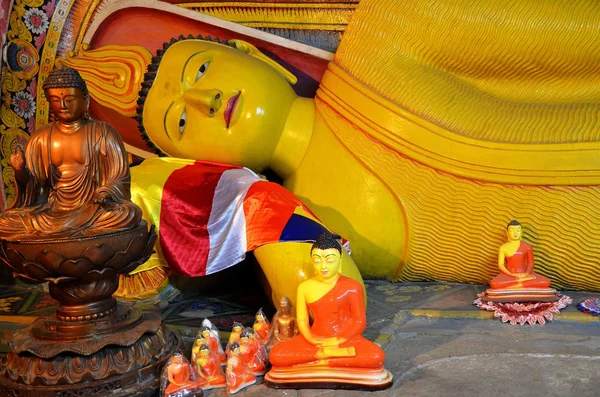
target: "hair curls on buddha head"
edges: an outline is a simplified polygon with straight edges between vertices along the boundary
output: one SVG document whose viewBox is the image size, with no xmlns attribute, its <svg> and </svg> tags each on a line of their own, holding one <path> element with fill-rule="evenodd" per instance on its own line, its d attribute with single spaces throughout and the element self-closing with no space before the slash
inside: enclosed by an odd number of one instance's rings
<svg viewBox="0 0 600 397">
<path fill-rule="evenodd" d="M 77 70 L 66 66 L 62 66 L 52 70 L 44 82 L 42 87 L 44 91 L 55 88 L 78 88 L 88 100 L 89 94 L 86 84 Z"/>
<path fill-rule="evenodd" d="M 522 226 L 519 222 L 515 220 L 511 220 L 507 225 L 507 231 L 509 227 L 514 226 L 519 226 L 523 227 Z"/>
<path fill-rule="evenodd" d="M 139 93 L 137 102 L 138 106 L 136 110 L 137 114 L 135 118 L 138 123 L 138 129 L 140 132 L 142 137 L 149 147 L 159 156 L 166 156 L 152 141 L 148 135 L 143 125 L 143 111 L 145 102 L 148 94 L 153 84 L 157 74 L 159 66 L 166 51 L 173 45 L 184 40 L 200 40 L 212 42 L 234 48 L 236 48 L 235 44 L 229 43 L 228 41 L 217 38 L 213 38 L 209 36 L 204 37 L 200 35 L 196 36 L 191 35 L 185 36 L 181 35 L 177 38 L 173 38 L 168 42 L 163 43 L 162 49 L 157 50 L 157 55 L 152 57 L 151 63 L 147 67 L 147 71 L 144 75 L 144 78 Z"/>
<path fill-rule="evenodd" d="M 315 249 L 325 250 L 328 249 L 337 249 L 341 254 L 341 245 L 337 240 L 341 238 L 340 236 L 327 231 L 320 234 L 315 242 L 311 248 L 311 253 Z"/>
</svg>

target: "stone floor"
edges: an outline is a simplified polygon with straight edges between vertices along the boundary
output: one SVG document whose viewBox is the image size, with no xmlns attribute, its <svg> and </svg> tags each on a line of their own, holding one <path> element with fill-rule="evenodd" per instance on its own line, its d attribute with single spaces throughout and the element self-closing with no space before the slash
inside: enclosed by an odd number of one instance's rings
<svg viewBox="0 0 600 397">
<path fill-rule="evenodd" d="M 572 396 L 583 397 L 600 395 L 600 378 L 597 367 L 600 363 L 600 319 L 576 310 L 576 304 L 588 297 L 600 297 L 599 293 L 565 292 L 575 301 L 545 326 L 512 326 L 494 318 L 491 312 L 482 311 L 472 304 L 478 292 L 484 291 L 485 286 L 437 283 L 394 284 L 382 281 L 367 281 L 368 327 L 364 336 L 381 345 L 386 353 L 386 366 L 394 375 L 394 383 L 391 389 L 373 393 L 329 390 L 273 390 L 259 384 L 237 394 L 241 396 L 361 396 L 367 394 L 373 396 L 487 396 Z M 169 326 L 182 334 L 185 342 L 190 343 L 202 318 L 207 316 L 223 326 L 234 319 L 247 323 L 252 321 L 253 314 L 263 304 L 267 312 L 272 311 L 261 294 L 250 291 L 237 290 L 234 294 L 180 298 L 163 308 L 163 317 Z M 27 324 L 36 316 L 53 309 L 54 302 L 42 291 L 25 290 L 0 287 L 0 350 L 5 351 L 12 331 Z M 204 394 L 210 397 L 225 396 L 224 390 L 213 390 Z"/>
</svg>

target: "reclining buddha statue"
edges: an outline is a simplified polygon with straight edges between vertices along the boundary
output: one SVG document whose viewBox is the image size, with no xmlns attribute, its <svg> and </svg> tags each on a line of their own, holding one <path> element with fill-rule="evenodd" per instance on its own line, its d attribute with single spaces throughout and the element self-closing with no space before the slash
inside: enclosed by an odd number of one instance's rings
<svg viewBox="0 0 600 397">
<path fill-rule="evenodd" d="M 435 2 L 435 13 L 422 1 L 361 0 L 314 98 L 299 98 L 291 88 L 289 71 L 240 40 L 218 41 L 197 38 L 170 41 L 151 61 L 140 92 L 139 122 L 144 134 L 158 152 L 179 158 L 214 161 L 245 166 L 259 172 L 269 167 L 283 179 L 283 185 L 297 196 L 323 223 L 352 242 L 353 258 L 364 277 L 386 277 L 399 281 L 436 280 L 485 283 L 494 276 L 497 247 L 503 242 L 493 231 L 503 227 L 514 216 L 532 226 L 527 237 L 539 253 L 536 268 L 541 274 L 552 274 L 554 287 L 599 290 L 600 274 L 594 270 L 600 254 L 594 247 L 600 242 L 600 231 L 589 222 L 600 207 L 600 130 L 598 122 L 600 73 L 599 42 L 591 33 L 600 29 L 600 11 L 595 1 L 442 1 Z M 573 227 L 558 235 L 555 231 L 567 218 Z M 274 273 L 279 263 L 262 266 L 266 273 Z M 267 256 L 256 250 L 257 260 Z"/>
</svg>

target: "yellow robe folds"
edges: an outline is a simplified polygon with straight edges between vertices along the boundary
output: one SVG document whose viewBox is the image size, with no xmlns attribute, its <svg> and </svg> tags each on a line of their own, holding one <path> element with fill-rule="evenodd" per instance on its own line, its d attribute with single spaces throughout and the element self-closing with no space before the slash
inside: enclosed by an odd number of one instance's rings
<svg viewBox="0 0 600 397">
<path fill-rule="evenodd" d="M 533 245 L 539 272 L 551 277 L 555 287 L 599 290 L 600 228 L 596 220 L 600 206 L 600 39 L 600 7 L 596 1 L 494 1 L 442 0 L 431 1 L 362 0 L 325 75 L 316 100 L 317 118 L 313 140 L 325 143 L 341 142 L 347 167 L 338 170 L 351 179 L 357 170 L 372 179 L 357 192 L 355 183 L 331 182 L 337 203 L 326 195 L 318 196 L 313 176 L 318 168 L 303 166 L 286 185 L 313 209 L 318 216 L 352 241 L 357 263 L 373 275 L 393 274 L 394 279 L 412 281 L 427 279 L 487 283 L 496 272 L 497 247 L 503 243 L 502 227 L 513 218 L 524 224 L 524 239 Z M 315 157 L 308 151 L 304 166 Z"/>
</svg>

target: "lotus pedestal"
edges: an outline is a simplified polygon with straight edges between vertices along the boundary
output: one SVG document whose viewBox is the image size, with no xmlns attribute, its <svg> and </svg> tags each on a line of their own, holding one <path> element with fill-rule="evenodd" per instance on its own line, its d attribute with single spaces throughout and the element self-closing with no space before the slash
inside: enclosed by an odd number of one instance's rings
<svg viewBox="0 0 600 397">
<path fill-rule="evenodd" d="M 0 240 L 0 260 L 13 271 L 13 275 L 28 282 L 49 282 L 50 295 L 60 303 L 54 315 L 39 319 L 26 328 L 15 332 L 9 344 L 11 351 L 0 364 L 0 396 L 26 397 L 91 396 L 97 397 L 152 396 L 157 395 L 162 367 L 180 342 L 162 323 L 160 314 L 150 306 L 118 304 L 112 296 L 118 286 L 118 274 L 130 272 L 150 257 L 157 234 L 144 222 L 137 227 L 123 232 L 73 239 L 13 241 Z"/>
</svg>

